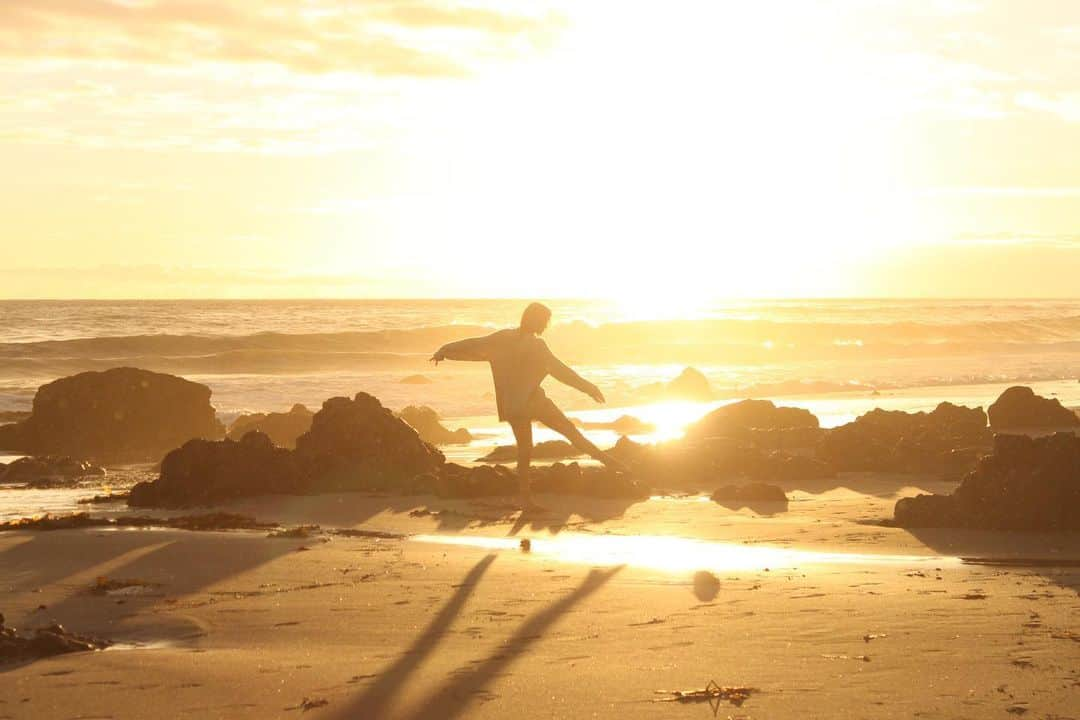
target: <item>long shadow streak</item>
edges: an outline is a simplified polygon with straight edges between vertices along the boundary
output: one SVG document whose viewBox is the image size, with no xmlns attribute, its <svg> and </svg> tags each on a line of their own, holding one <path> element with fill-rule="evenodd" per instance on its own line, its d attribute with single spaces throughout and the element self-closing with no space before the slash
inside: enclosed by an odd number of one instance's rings
<svg viewBox="0 0 1080 720">
<path fill-rule="evenodd" d="M 470 571 L 452 596 L 403 656 L 388 669 L 380 673 L 378 677 L 366 690 L 337 716 L 343 718 L 379 718 L 388 704 L 398 693 L 418 666 L 436 647 L 486 571 L 495 559 L 495 553 L 486 556 Z"/>
<path fill-rule="evenodd" d="M 624 566 L 619 566 L 606 571 L 592 570 L 578 588 L 568 595 L 532 617 L 519 628 L 509 640 L 494 654 L 475 667 L 466 666 L 453 673 L 454 678 L 432 692 L 420 701 L 411 712 L 402 715 L 402 720 L 448 720 L 456 717 L 466 710 L 476 694 L 482 691 L 510 664 L 529 649 L 558 619 L 605 585 Z"/>
</svg>

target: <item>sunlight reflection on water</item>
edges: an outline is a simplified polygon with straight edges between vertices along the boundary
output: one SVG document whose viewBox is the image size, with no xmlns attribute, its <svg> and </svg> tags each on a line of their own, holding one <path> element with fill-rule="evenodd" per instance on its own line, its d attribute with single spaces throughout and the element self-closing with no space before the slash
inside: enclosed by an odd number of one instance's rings
<svg viewBox="0 0 1080 720">
<path fill-rule="evenodd" d="M 532 554 L 574 563 L 593 565 L 625 565 L 672 572 L 685 572 L 705 569 L 722 570 L 766 570 L 791 569 L 815 565 L 958 565 L 961 559 L 953 557 L 824 552 L 707 541 L 676 537 L 639 535 L 627 536 L 592 536 L 565 534 L 556 537 L 539 539 L 530 538 Z M 463 546 L 494 550 L 517 550 L 520 538 L 510 538 L 446 535 L 418 535 L 411 539 L 420 542 Z"/>
</svg>

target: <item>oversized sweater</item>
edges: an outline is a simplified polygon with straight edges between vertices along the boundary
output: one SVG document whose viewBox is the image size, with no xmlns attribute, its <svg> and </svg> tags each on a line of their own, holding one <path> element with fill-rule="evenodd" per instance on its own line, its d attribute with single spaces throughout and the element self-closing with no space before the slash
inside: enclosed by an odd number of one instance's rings
<svg viewBox="0 0 1080 720">
<path fill-rule="evenodd" d="M 495 332 L 486 336 L 467 339 L 445 345 L 436 354 L 450 360 L 485 361 L 491 365 L 499 420 L 511 421 L 527 417 L 529 402 L 538 391 L 543 380 L 550 374 L 558 380 L 587 394 L 592 390 L 593 385 L 555 357 L 545 342 L 534 334 L 514 328 Z"/>
</svg>

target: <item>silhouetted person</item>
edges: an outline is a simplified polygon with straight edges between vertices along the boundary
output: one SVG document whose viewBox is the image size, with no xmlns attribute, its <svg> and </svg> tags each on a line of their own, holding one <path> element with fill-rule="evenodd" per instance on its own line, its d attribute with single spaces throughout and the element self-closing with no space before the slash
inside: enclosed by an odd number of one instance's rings
<svg viewBox="0 0 1080 720">
<path fill-rule="evenodd" d="M 435 352 L 431 359 L 436 365 L 443 360 L 486 361 L 490 364 L 494 382 L 499 420 L 509 422 L 516 439 L 521 500 L 524 508 L 536 508 L 531 499 L 530 465 L 533 445 L 532 436 L 532 421 L 538 421 L 566 437 L 574 446 L 614 469 L 625 471 L 625 466 L 586 438 L 546 395 L 541 387 L 542 381 L 549 375 L 589 396 L 599 403 L 606 401 L 599 389 L 558 359 L 539 336 L 546 330 L 551 318 L 551 310 L 540 303 L 532 303 L 524 310 L 519 327 L 498 331 L 486 336 L 449 343 Z"/>
</svg>

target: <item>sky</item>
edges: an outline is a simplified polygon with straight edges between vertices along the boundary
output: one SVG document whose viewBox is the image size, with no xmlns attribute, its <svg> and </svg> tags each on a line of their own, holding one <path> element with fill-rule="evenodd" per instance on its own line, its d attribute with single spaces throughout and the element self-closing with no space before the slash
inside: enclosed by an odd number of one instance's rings
<svg viewBox="0 0 1080 720">
<path fill-rule="evenodd" d="M 1080 3 L 1064 0 L 860 0 L 628 3 L 599 0 L 454 2 L 427 0 L 2 0 L 0 9 L 0 297 L 610 297 L 677 307 L 716 297 L 1075 297 L 1080 275 Z"/>
</svg>

